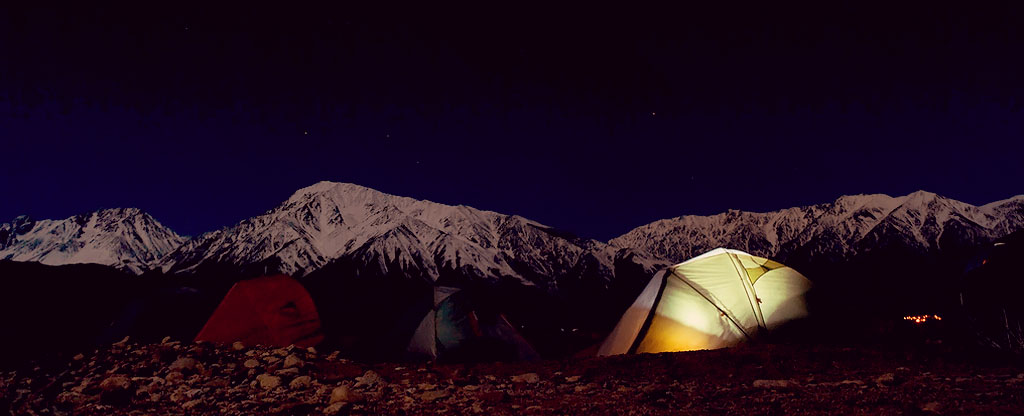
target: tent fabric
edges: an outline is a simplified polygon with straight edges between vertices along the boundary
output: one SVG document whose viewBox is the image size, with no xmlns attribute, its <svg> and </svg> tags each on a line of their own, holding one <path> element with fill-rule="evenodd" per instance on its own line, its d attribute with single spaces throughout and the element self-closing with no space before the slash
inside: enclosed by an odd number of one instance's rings
<svg viewBox="0 0 1024 416">
<path fill-rule="evenodd" d="M 423 318 L 409 341 L 407 351 L 415 357 L 437 360 L 442 359 L 457 361 L 479 359 L 537 360 L 539 356 L 529 343 L 519 334 L 503 315 L 497 314 L 481 316 L 473 304 L 473 300 L 467 292 L 456 288 L 439 286 L 433 289 L 434 306 Z"/>
<path fill-rule="evenodd" d="M 807 312 L 804 296 L 811 286 L 810 281 L 795 270 L 775 261 L 736 250 L 719 248 L 658 272 L 626 312 L 598 350 L 598 355 L 633 353 L 679 351 L 722 348 L 738 344 L 795 319 L 805 317 Z"/>
<path fill-rule="evenodd" d="M 317 345 L 323 338 L 320 328 L 320 319 L 315 306 L 307 291 L 299 282 L 287 276 L 277 275 L 241 281 L 237 283 L 230 289 L 194 340 L 226 343 L 239 341 L 247 345 L 299 346 L 304 347 Z"/>
</svg>

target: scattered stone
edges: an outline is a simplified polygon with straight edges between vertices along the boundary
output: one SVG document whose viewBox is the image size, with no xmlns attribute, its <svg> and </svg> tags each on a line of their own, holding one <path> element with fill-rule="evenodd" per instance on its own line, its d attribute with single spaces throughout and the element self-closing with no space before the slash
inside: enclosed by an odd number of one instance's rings
<svg viewBox="0 0 1024 416">
<path fill-rule="evenodd" d="M 940 414 L 941 412 L 941 403 L 935 401 L 929 402 L 921 406 L 921 411 L 927 413 Z"/>
<path fill-rule="evenodd" d="M 297 356 L 293 354 L 287 356 L 284 360 L 284 365 L 283 363 L 284 368 L 302 367 L 304 365 L 304 361 Z"/>
<path fill-rule="evenodd" d="M 883 386 L 890 386 L 895 385 L 895 375 L 892 373 L 887 373 L 880 376 L 875 379 L 876 384 Z"/>
<path fill-rule="evenodd" d="M 439 399 L 444 398 L 449 396 L 448 392 L 444 390 L 432 390 L 430 391 L 426 391 L 421 394 L 420 397 L 421 400 L 430 402 L 435 401 Z"/>
<path fill-rule="evenodd" d="M 375 386 L 384 382 L 384 380 L 379 374 L 372 370 L 368 370 L 360 377 L 356 377 L 356 381 L 354 387 L 366 387 L 371 388 Z"/>
<path fill-rule="evenodd" d="M 288 384 L 291 389 L 300 389 L 309 387 L 311 384 L 311 376 L 300 376 L 295 378 Z"/>
<path fill-rule="evenodd" d="M 577 376 L 579 375 L 575 376 L 569 376 L 565 378 L 566 382 L 573 383 L 577 382 L 580 380 L 581 376 Z"/>
<path fill-rule="evenodd" d="M 112 345 L 117 346 L 122 346 L 128 343 L 130 336 L 126 336 L 121 340 L 119 341 L 112 344 Z"/>
<path fill-rule="evenodd" d="M 196 399 L 184 403 L 182 404 L 182 408 L 186 410 L 192 409 L 196 407 L 202 403 L 202 400 L 198 399 Z"/>
<path fill-rule="evenodd" d="M 197 361 L 192 358 L 177 358 L 169 367 L 169 371 L 178 371 L 184 374 L 185 373 L 194 371 L 196 367 Z"/>
<path fill-rule="evenodd" d="M 537 373 L 526 373 L 524 374 L 512 376 L 511 380 L 514 383 L 525 383 L 532 384 L 537 383 L 541 380 Z"/>
<path fill-rule="evenodd" d="M 753 387 L 757 388 L 778 389 L 787 389 L 797 387 L 800 385 L 794 381 L 790 380 L 785 380 L 781 379 L 777 380 L 768 380 L 761 379 L 753 381 Z"/>
<path fill-rule="evenodd" d="M 245 349 L 245 345 L 241 342 L 240 341 L 236 341 L 232 343 L 232 349 L 236 351 L 239 351 Z"/>
<path fill-rule="evenodd" d="M 164 379 L 167 383 L 176 384 L 184 381 L 184 375 L 180 372 L 176 371 L 172 371 L 166 375 Z"/>
<path fill-rule="evenodd" d="M 252 369 L 258 367 L 262 364 L 258 361 L 253 359 L 249 359 L 244 362 L 243 365 L 246 368 Z"/>
<path fill-rule="evenodd" d="M 166 336 L 161 340 L 160 344 L 167 344 L 171 341 L 171 337 L 170 336 Z"/>
<path fill-rule="evenodd" d="M 275 388 L 279 386 L 281 382 L 281 378 L 279 377 L 268 374 L 262 374 L 256 377 L 260 387 L 264 389 L 271 389 Z"/>
<path fill-rule="evenodd" d="M 283 376 L 294 376 L 298 375 L 300 371 L 299 370 L 298 368 L 292 367 L 293 368 L 288 368 L 279 370 L 275 372 L 276 375 Z"/>
<path fill-rule="evenodd" d="M 331 395 L 329 400 L 329 404 L 333 404 L 341 402 L 351 403 L 352 402 L 359 402 L 363 400 L 362 394 L 352 389 L 347 385 L 342 385 L 332 390 Z"/>
<path fill-rule="evenodd" d="M 334 415 L 338 414 L 342 408 L 349 404 L 346 402 L 338 402 L 330 405 L 325 408 L 323 413 L 326 415 Z"/>
<path fill-rule="evenodd" d="M 121 375 L 113 375 L 103 380 L 99 385 L 101 391 L 100 398 L 102 402 L 110 404 L 125 404 L 129 402 L 133 393 L 131 390 L 131 381 L 127 376 Z"/>
<path fill-rule="evenodd" d="M 75 361 L 81 361 L 83 358 L 84 360 L 84 355 L 82 353 L 78 353 L 73 357 L 71 358 Z"/>
</svg>

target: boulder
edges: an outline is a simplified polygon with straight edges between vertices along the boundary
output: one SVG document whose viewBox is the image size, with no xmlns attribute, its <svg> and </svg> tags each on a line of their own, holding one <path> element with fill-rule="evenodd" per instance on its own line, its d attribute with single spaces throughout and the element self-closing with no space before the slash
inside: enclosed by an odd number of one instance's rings
<svg viewBox="0 0 1024 416">
<path fill-rule="evenodd" d="M 334 404 L 342 402 L 347 403 L 363 401 L 363 395 L 346 385 L 342 385 L 332 390 L 329 401 L 329 404 Z"/>
<path fill-rule="evenodd" d="M 272 389 L 278 387 L 281 383 L 281 378 L 279 377 L 268 374 L 262 374 L 256 377 L 260 387 L 264 389 Z"/>
</svg>

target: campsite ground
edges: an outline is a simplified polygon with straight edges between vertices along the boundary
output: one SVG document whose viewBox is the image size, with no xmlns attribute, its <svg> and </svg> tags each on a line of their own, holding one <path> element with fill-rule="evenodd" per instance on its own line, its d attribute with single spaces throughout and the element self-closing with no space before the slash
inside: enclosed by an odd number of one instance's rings
<svg viewBox="0 0 1024 416">
<path fill-rule="evenodd" d="M 238 415 L 245 414 L 546 414 L 559 415 L 630 414 L 1019 414 L 1024 407 L 1024 366 L 1018 358 L 981 355 L 939 345 L 868 347 L 863 346 L 755 345 L 725 350 L 574 359 L 525 363 L 465 364 L 361 364 L 339 359 L 336 355 L 295 348 L 271 349 L 170 342 L 138 346 L 129 342 L 48 363 L 0 372 L 0 413 L 53 415 L 160 414 Z"/>
</svg>

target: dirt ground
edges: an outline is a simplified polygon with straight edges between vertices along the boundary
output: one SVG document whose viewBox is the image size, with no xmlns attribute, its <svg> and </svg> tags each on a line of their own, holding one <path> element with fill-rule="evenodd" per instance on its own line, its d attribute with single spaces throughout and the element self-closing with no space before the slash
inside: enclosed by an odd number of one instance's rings
<svg viewBox="0 0 1024 416">
<path fill-rule="evenodd" d="M 1000 357 L 935 346 L 891 347 L 780 345 L 754 345 L 722 350 L 517 363 L 456 364 L 414 363 L 367 364 L 338 359 L 338 355 L 297 348 L 255 348 L 242 345 L 185 344 L 169 342 L 141 346 L 127 342 L 41 365 L 0 372 L 0 413 L 47 415 L 143 415 L 156 414 L 205 415 L 309 415 L 526 414 L 530 415 L 827 414 L 1024 414 L 1024 367 L 1018 357 Z"/>
</svg>

